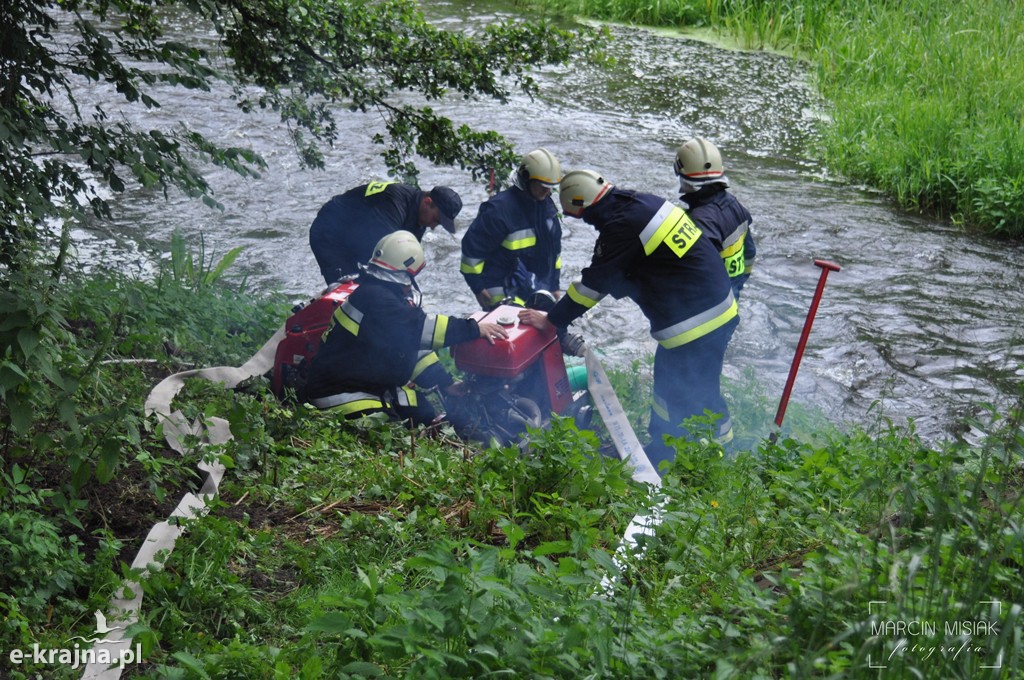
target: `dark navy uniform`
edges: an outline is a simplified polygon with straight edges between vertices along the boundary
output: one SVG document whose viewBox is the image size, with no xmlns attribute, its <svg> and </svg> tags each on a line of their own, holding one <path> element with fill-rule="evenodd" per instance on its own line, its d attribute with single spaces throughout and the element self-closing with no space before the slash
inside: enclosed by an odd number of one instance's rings
<svg viewBox="0 0 1024 680">
<path fill-rule="evenodd" d="M 756 253 L 756 245 L 750 229 L 752 218 L 749 212 L 734 195 L 728 192 L 723 184 L 714 183 L 694 193 L 682 194 L 679 198 L 686 203 L 688 215 L 709 239 L 719 252 L 730 277 L 734 294 L 738 299 L 741 290 L 750 275 Z"/>
<path fill-rule="evenodd" d="M 394 231 L 405 230 L 414 234 L 421 241 L 427 228 L 419 225 L 419 205 L 427 193 L 414 186 L 391 182 L 371 182 L 335 196 L 322 206 L 310 229 L 310 245 L 326 283 L 335 282 L 345 275 L 359 274 L 359 265 L 369 260 L 378 241 Z"/>
<path fill-rule="evenodd" d="M 720 379 L 726 346 L 738 320 L 738 308 L 720 255 L 680 207 L 653 195 L 614 188 L 583 212 L 583 219 L 597 228 L 598 236 L 591 264 L 582 271 L 582 281 L 572 283 L 547 318 L 562 329 L 609 294 L 616 298 L 627 297 L 635 301 L 651 324 L 651 334 L 658 342 L 654 370 L 654 398 L 650 427 L 652 441 L 646 451 L 655 467 L 675 454 L 663 441 L 663 435 L 689 437 L 681 423 L 707 409 L 723 417 L 716 424 L 715 438 L 723 442 L 730 440 L 732 433 L 728 408 L 720 392 Z"/>
<path fill-rule="evenodd" d="M 360 285 L 335 312 L 330 325 L 324 334 L 322 347 L 312 361 L 308 379 L 302 391 L 302 399 L 320 408 L 336 408 L 347 417 L 353 418 L 375 412 L 386 411 L 417 423 L 430 423 L 435 411 L 425 399 L 420 399 L 409 383 L 424 389 L 449 387 L 454 380 L 439 362 L 434 350 L 478 338 L 480 330 L 476 321 L 439 315 L 428 315 L 408 298 L 403 285 L 378 280 L 368 274 L 360 278 Z"/>
<path fill-rule="evenodd" d="M 484 290 L 495 305 L 507 297 L 525 299 L 536 290 L 560 290 L 561 248 L 561 225 L 556 207 L 550 197 L 542 201 L 534 200 L 529 193 L 517 187 L 512 187 L 498 193 L 481 205 L 478 214 L 462 238 L 462 260 L 460 270 L 473 293 L 478 296 Z"/>
</svg>

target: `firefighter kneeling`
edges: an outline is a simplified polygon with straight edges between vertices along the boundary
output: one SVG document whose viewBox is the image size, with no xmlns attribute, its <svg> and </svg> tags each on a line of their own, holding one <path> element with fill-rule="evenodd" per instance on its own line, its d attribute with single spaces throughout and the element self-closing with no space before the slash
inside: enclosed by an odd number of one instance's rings
<svg viewBox="0 0 1024 680">
<path fill-rule="evenodd" d="M 414 235 L 406 231 L 397 231 L 379 240 L 359 280 L 360 285 L 334 313 L 320 350 L 312 361 L 308 380 L 299 395 L 303 400 L 321 409 L 336 409 L 349 419 L 383 411 L 396 419 L 409 420 L 414 424 L 430 424 L 437 415 L 433 407 L 418 391 L 435 388 L 448 392 L 458 391 L 458 386 L 439 360 L 434 350 L 483 337 L 492 343 L 499 338 L 507 338 L 507 332 L 499 325 L 443 315 L 427 315 L 418 304 L 419 293 L 415 278 L 426 264 L 422 247 Z"/>
</svg>

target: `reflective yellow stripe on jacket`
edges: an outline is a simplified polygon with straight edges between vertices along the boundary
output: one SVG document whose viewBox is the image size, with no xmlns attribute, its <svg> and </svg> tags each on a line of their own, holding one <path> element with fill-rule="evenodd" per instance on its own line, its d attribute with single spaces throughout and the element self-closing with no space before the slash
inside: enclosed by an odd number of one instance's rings
<svg viewBox="0 0 1024 680">
<path fill-rule="evenodd" d="M 533 229 L 523 229 L 511 233 L 506 236 L 501 245 L 508 250 L 520 250 L 535 246 L 537 242 L 537 238 Z"/>
<path fill-rule="evenodd" d="M 434 351 L 423 351 L 418 354 L 418 359 L 414 367 L 413 372 L 409 380 L 413 382 L 430 366 L 439 362 L 439 358 Z"/>
<path fill-rule="evenodd" d="M 327 335 L 336 325 L 340 325 L 355 336 L 358 336 L 361 322 L 363 318 L 363 313 L 354 306 L 347 299 L 333 314 L 331 323 L 321 337 L 321 341 L 326 341 Z"/>
<path fill-rule="evenodd" d="M 668 349 L 683 345 L 699 338 L 713 331 L 722 326 L 738 314 L 738 306 L 731 289 L 726 298 L 720 303 L 709 309 L 670 326 L 652 333 L 652 337 L 658 341 L 660 345 Z"/>
<path fill-rule="evenodd" d="M 592 308 L 605 297 L 605 294 L 599 292 L 582 284 L 581 282 L 573 282 L 569 287 L 566 293 L 572 301 L 588 309 Z"/>
<path fill-rule="evenodd" d="M 658 246 L 664 243 L 680 258 L 685 254 L 702 235 L 700 231 L 683 209 L 666 201 L 641 232 L 640 238 L 644 246 L 645 254 L 651 255 Z"/>
<path fill-rule="evenodd" d="M 445 346 L 445 339 L 448 327 L 448 316 L 440 314 L 432 317 L 428 317 L 424 323 L 420 346 L 421 349 L 438 349 Z"/>
<path fill-rule="evenodd" d="M 460 268 L 460 272 L 464 274 L 482 274 L 485 264 L 485 259 L 481 258 L 470 258 L 464 256 L 461 261 Z"/>
</svg>

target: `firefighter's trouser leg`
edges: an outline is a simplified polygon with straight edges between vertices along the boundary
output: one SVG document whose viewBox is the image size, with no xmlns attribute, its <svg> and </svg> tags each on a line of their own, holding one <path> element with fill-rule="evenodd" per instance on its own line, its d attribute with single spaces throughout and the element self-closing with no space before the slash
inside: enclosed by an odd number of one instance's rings
<svg viewBox="0 0 1024 680">
<path fill-rule="evenodd" d="M 427 399 L 410 386 L 405 386 L 396 389 L 388 395 L 394 412 L 400 420 L 409 422 L 413 425 L 429 425 L 437 415 L 436 411 Z"/>
<path fill-rule="evenodd" d="M 721 327 L 691 342 L 672 349 L 659 346 L 656 352 L 654 367 L 654 396 L 649 429 L 652 440 L 645 450 L 656 470 L 661 462 L 674 459 L 675 451 L 663 442 L 664 434 L 698 441 L 706 432 L 691 432 L 681 424 L 690 417 L 704 415 L 705 409 L 722 416 L 715 424 L 714 438 L 723 444 L 733 438 L 729 410 L 721 392 L 721 376 L 726 348 L 738 322 L 737 316 Z"/>
</svg>

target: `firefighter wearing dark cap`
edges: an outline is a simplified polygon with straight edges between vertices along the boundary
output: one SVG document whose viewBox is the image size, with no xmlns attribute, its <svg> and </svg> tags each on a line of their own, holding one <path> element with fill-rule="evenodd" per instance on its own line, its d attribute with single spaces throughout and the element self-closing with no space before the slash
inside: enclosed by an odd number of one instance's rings
<svg viewBox="0 0 1024 680">
<path fill-rule="evenodd" d="M 733 438 L 729 411 L 720 389 L 720 379 L 727 343 L 738 321 L 738 306 L 718 252 L 681 208 L 655 195 L 619 189 L 591 170 L 580 170 L 565 174 L 558 191 L 563 212 L 595 226 L 598 234 L 592 261 L 548 314 L 528 309 L 519 314 L 523 322 L 543 328 L 550 324 L 562 329 L 596 305 L 606 295 L 633 299 L 650 322 L 651 334 L 659 345 L 655 354 L 653 400 L 650 424 L 651 443 L 645 448 L 653 465 L 674 458 L 674 449 L 665 444 L 664 435 L 694 439 L 704 434 L 687 430 L 682 423 L 690 417 L 704 415 L 705 409 L 719 416 L 712 436 L 723 445 Z"/>
<path fill-rule="evenodd" d="M 309 237 L 310 245 L 326 283 L 336 282 L 344 276 L 358 274 L 360 266 L 368 261 L 377 242 L 386 235 L 399 230 L 408 231 L 421 241 L 426 231 L 440 225 L 450 233 L 454 233 L 454 220 L 461 210 L 462 202 L 458 194 L 449 187 L 438 186 L 427 192 L 410 185 L 392 182 L 371 182 L 335 196 L 322 206 L 311 226 Z"/>
<path fill-rule="evenodd" d="M 477 215 L 462 238 L 462 257 L 460 270 L 483 309 L 490 309 L 507 298 L 521 304 L 535 291 L 544 290 L 557 295 L 560 291 L 561 245 L 561 223 L 551 195 L 561 178 L 561 169 L 558 159 L 546 149 L 540 148 L 525 155 L 520 164 L 511 174 L 509 188 L 496 194 L 481 205 Z"/>
<path fill-rule="evenodd" d="M 443 315 L 429 315 L 419 306 L 414 277 L 426 266 L 423 251 L 417 238 L 408 231 L 397 231 L 379 240 L 361 271 L 358 287 L 334 313 L 320 349 L 312 361 L 307 380 L 300 393 L 302 399 L 321 409 L 335 409 L 349 419 L 380 412 L 418 424 L 430 423 L 436 414 L 431 404 L 415 388 L 450 390 L 455 382 L 439 361 L 434 350 L 483 337 L 493 343 L 496 338 L 507 338 L 507 332 L 499 325 Z"/>
</svg>

